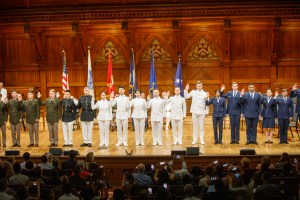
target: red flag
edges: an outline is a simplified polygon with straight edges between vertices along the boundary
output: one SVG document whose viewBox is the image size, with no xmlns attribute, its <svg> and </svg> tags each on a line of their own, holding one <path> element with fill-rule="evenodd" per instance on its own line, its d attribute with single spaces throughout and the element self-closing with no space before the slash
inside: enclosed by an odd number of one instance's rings
<svg viewBox="0 0 300 200">
<path fill-rule="evenodd" d="M 114 83 L 112 69 L 112 58 L 111 53 L 109 50 L 108 61 L 108 67 L 107 82 L 107 95 L 110 95 L 113 91 L 114 93 Z"/>
<path fill-rule="evenodd" d="M 62 81 L 62 89 L 64 93 L 67 90 L 69 90 L 68 72 L 67 68 L 66 59 L 65 52 L 63 49 L 62 54 L 62 60 L 63 66 Z"/>
</svg>

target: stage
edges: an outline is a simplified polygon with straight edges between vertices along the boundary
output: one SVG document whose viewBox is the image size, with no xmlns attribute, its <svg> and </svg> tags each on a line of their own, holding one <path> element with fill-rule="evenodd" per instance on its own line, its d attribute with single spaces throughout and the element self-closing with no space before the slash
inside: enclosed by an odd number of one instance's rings
<svg viewBox="0 0 300 200">
<path fill-rule="evenodd" d="M 260 128 L 258 128 L 258 140 L 259 145 L 245 145 L 246 139 L 245 122 L 243 126 L 240 135 L 241 137 L 240 144 L 229 144 L 230 140 L 229 117 L 226 118 L 226 123 L 223 135 L 223 145 L 215 145 L 213 137 L 212 122 L 211 116 L 207 116 L 205 120 L 205 145 L 196 144 L 192 146 L 192 121 L 190 116 L 184 120 L 183 145 L 173 145 L 172 130 L 167 131 L 163 131 L 163 146 L 152 146 L 152 140 L 151 127 L 145 134 L 145 146 L 135 146 L 135 137 L 134 132 L 131 132 L 131 122 L 129 125 L 128 138 L 128 147 L 116 147 L 117 139 L 117 132 L 115 131 L 110 133 L 110 138 L 109 147 L 106 149 L 98 149 L 99 145 L 99 131 L 97 122 L 95 122 L 93 129 L 93 140 L 92 147 L 79 147 L 83 140 L 82 137 L 81 129 L 74 131 L 74 147 L 62 147 L 63 143 L 63 136 L 61 122 L 59 124 L 59 147 L 65 150 L 77 149 L 81 156 L 85 156 L 88 152 L 93 151 L 96 156 L 121 156 L 125 155 L 125 149 L 129 152 L 133 149 L 133 156 L 166 156 L 170 155 L 172 150 L 184 150 L 188 147 L 200 147 L 200 155 L 209 156 L 238 156 L 241 148 L 251 148 L 255 149 L 257 155 L 279 155 L 283 152 L 286 152 L 292 155 L 300 155 L 300 142 L 296 133 L 295 128 L 293 128 L 294 138 L 291 137 L 290 130 L 289 133 L 289 144 L 279 144 L 279 140 L 277 138 L 277 128 L 273 138 L 274 144 L 265 144 L 265 135 L 262 133 Z M 29 143 L 29 134 L 23 130 L 21 132 L 21 147 L 12 147 L 11 138 L 11 133 L 8 124 L 7 129 L 7 147 L 5 148 L 1 147 L 1 156 L 4 156 L 4 150 L 20 150 L 21 155 L 26 151 L 30 152 L 32 156 L 39 156 L 49 151 L 49 137 L 47 127 L 47 125 L 43 131 L 43 125 L 41 119 L 39 137 L 40 140 L 39 147 L 26 147 Z"/>
</svg>

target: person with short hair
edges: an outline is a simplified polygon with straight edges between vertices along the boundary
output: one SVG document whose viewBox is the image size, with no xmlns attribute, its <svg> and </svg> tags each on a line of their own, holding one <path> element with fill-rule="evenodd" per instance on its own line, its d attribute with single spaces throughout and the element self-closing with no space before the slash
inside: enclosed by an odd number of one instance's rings
<svg viewBox="0 0 300 200">
<path fill-rule="evenodd" d="M 98 114 L 97 118 L 99 126 L 100 138 L 100 142 L 99 149 L 102 148 L 107 148 L 109 144 L 109 137 L 110 129 L 109 131 L 110 123 L 111 119 L 112 121 L 112 102 L 107 100 L 106 98 L 106 94 L 107 93 L 103 92 L 101 94 L 101 100 L 100 100 L 95 103 L 94 104 L 95 100 L 94 96 L 92 99 L 91 107 L 93 110 L 98 109 Z"/>
<path fill-rule="evenodd" d="M 0 199 L 3 200 L 14 200 L 14 197 L 11 196 L 7 194 L 7 190 L 8 186 L 7 180 L 6 178 L 2 178 L 1 180 L 0 178 Z"/>
<path fill-rule="evenodd" d="M 91 108 L 92 103 L 92 99 L 93 97 L 89 94 L 90 92 L 88 87 L 85 87 L 84 90 L 84 95 L 79 98 L 77 108 L 80 109 L 81 109 L 81 116 L 80 120 L 81 120 L 82 129 L 83 143 L 79 146 L 83 147 L 88 146 L 88 147 L 92 147 L 92 132 L 94 117 L 95 117 L 94 114 L 92 107 Z"/>
<path fill-rule="evenodd" d="M 48 159 L 46 155 L 42 155 L 41 158 L 42 163 L 38 164 L 38 166 L 40 166 L 42 170 L 50 170 L 55 168 L 53 166 L 51 162 L 50 164 L 48 161 Z"/>
<path fill-rule="evenodd" d="M 39 91 L 37 94 L 38 101 L 40 106 L 46 106 L 46 119 L 48 127 L 50 144 L 48 147 L 57 147 L 58 145 L 58 123 L 60 118 L 61 120 L 61 102 L 57 97 L 56 99 L 56 94 L 54 89 L 51 89 L 49 92 L 49 98 L 48 98 L 44 101 L 41 100 L 41 94 Z"/>
<path fill-rule="evenodd" d="M 276 98 L 277 106 L 278 104 L 278 109 L 277 113 L 280 136 L 280 143 L 278 144 L 284 144 L 282 143 L 288 144 L 287 131 L 288 133 L 289 123 L 293 120 L 294 112 L 294 107 L 292 99 L 289 96 L 288 98 L 288 93 L 287 89 L 282 89 L 282 97 L 280 98 Z"/>
<path fill-rule="evenodd" d="M 0 94 L 2 95 L 0 99 L 3 101 L 7 98 L 7 88 L 6 90 L 3 86 L 3 82 L 1 80 L 0 85 Z"/>
<path fill-rule="evenodd" d="M 191 184 L 186 184 L 184 187 L 184 193 L 186 194 L 186 198 L 183 199 L 185 200 L 200 200 L 200 199 L 193 196 L 193 185 Z"/>
<path fill-rule="evenodd" d="M 130 105 L 133 109 L 132 113 L 132 117 L 134 121 L 134 128 L 135 132 L 136 146 L 140 145 L 144 146 L 144 141 L 145 123 L 145 118 L 147 111 L 147 105 L 146 100 L 141 97 L 141 94 L 139 90 L 136 90 L 135 93 L 136 98 L 135 98 L 130 101 Z"/>
<path fill-rule="evenodd" d="M 75 159 L 76 155 L 76 151 L 75 150 L 71 150 L 69 154 L 69 159 L 62 162 L 61 168 L 64 169 L 74 169 L 75 166 L 77 162 Z"/>
<path fill-rule="evenodd" d="M 135 168 L 137 169 L 137 173 L 133 173 L 133 177 L 136 183 L 137 183 L 142 186 L 148 186 L 153 184 L 151 177 L 147 175 L 143 172 L 145 172 L 145 165 L 141 163 Z"/>
<path fill-rule="evenodd" d="M 22 109 L 26 112 L 26 122 L 28 129 L 30 138 L 30 142 L 28 146 L 26 147 L 34 147 L 32 146 L 38 147 L 39 145 L 39 132 L 38 134 L 39 126 L 40 112 L 40 108 L 38 100 L 33 98 L 34 97 L 33 90 L 28 90 L 27 97 L 28 95 L 28 99 L 24 101 L 21 102 Z"/>
<path fill-rule="evenodd" d="M 65 183 L 63 186 L 64 195 L 62 195 L 62 196 L 57 199 L 59 200 L 78 200 L 80 199 L 76 196 L 72 194 L 72 185 L 69 183 Z"/>
<path fill-rule="evenodd" d="M 112 106 L 117 105 L 116 117 L 117 127 L 118 141 L 116 145 L 117 147 L 123 145 L 126 147 L 128 146 L 128 122 L 130 107 L 130 103 L 129 99 L 125 94 L 125 89 L 123 85 L 120 85 L 119 88 L 119 97 L 117 97 L 113 99 L 113 95 L 111 96 L 112 100 Z"/>
<path fill-rule="evenodd" d="M 77 108 L 76 104 L 78 104 L 77 100 L 76 103 L 72 97 L 71 98 L 70 90 L 66 90 L 64 93 L 64 97 L 61 102 L 62 112 L 62 126 L 64 138 L 64 142 L 63 147 L 67 147 L 68 146 L 73 147 L 73 125 L 77 115 Z"/>
<path fill-rule="evenodd" d="M 0 127 L 2 135 L 2 143 L 3 147 L 6 147 L 6 124 L 8 120 L 8 107 L 6 103 L 2 100 L 0 102 Z M 0 99 L 2 99 L 2 95 L 0 92 Z M 1 147 L 1 142 L 0 145 Z"/>
<path fill-rule="evenodd" d="M 153 93 L 153 97 L 154 98 L 150 99 L 150 95 L 147 100 L 147 106 L 149 110 L 151 107 L 151 122 L 152 130 L 153 142 L 153 146 L 158 145 L 162 146 L 162 137 L 163 123 L 163 119 L 165 116 L 165 99 L 160 98 L 159 95 L 159 91 L 158 89 L 154 89 Z"/>
<path fill-rule="evenodd" d="M 20 174 L 21 170 L 21 168 L 20 163 L 14 163 L 13 167 L 15 175 L 14 175 L 9 178 L 9 184 L 12 185 L 27 185 L 29 182 L 29 180 L 28 176 Z"/>
<path fill-rule="evenodd" d="M 248 92 L 245 93 L 243 88 L 241 91 L 243 110 L 243 115 L 245 116 L 247 128 L 246 132 L 247 136 L 247 140 L 246 145 L 253 144 L 254 144 L 258 145 L 257 138 L 257 127 L 259 116 L 261 113 L 261 95 L 257 92 L 255 92 L 255 88 L 253 83 L 249 83 L 248 86 Z"/>
<path fill-rule="evenodd" d="M 276 195 L 281 195 L 280 189 L 278 185 L 274 184 L 272 184 L 272 177 L 273 177 L 271 172 L 264 172 L 262 175 L 262 182 L 263 184 L 258 186 L 255 192 L 255 197 L 258 196 L 256 197 L 271 195 L 271 196 Z"/>
<path fill-rule="evenodd" d="M 215 95 L 215 97 L 210 99 L 209 97 L 209 93 L 207 93 L 207 97 L 206 104 L 208 106 L 212 104 L 213 106 L 213 111 L 212 116 L 213 120 L 214 138 L 214 144 L 223 144 L 222 140 L 223 130 L 223 119 L 226 115 L 226 103 L 225 98 L 221 97 L 220 96 L 220 91 L 218 90 L 216 90 Z M 218 130 L 219 128 L 219 132 Z"/>
<path fill-rule="evenodd" d="M 184 92 L 184 98 L 187 99 L 192 98 L 192 102 L 190 110 L 191 114 L 192 112 L 193 126 L 193 139 L 192 144 L 196 144 L 200 134 L 200 144 L 204 145 L 205 144 L 204 137 L 204 123 L 205 117 L 209 110 L 205 103 L 206 103 L 206 97 L 207 93 L 203 90 L 203 85 L 201 81 L 196 82 L 196 90 L 194 90 L 189 93 L 188 92 L 189 88 L 189 84 L 186 85 Z"/>
</svg>

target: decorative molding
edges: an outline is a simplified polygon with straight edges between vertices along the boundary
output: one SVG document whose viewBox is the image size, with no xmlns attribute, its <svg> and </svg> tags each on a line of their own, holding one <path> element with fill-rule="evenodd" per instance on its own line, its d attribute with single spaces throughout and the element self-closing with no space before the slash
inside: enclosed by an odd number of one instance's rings
<svg viewBox="0 0 300 200">
<path fill-rule="evenodd" d="M 211 60 L 215 60 L 219 59 L 218 55 L 217 55 L 215 47 L 207 41 L 207 39 L 203 37 L 201 37 L 196 44 L 192 46 L 192 49 L 188 55 L 187 61 Z"/>
<path fill-rule="evenodd" d="M 244 16 L 274 16 L 289 15 L 291 16 L 300 15 L 300 8 L 296 6 L 290 7 L 286 5 L 282 5 L 277 7 L 267 7 L 265 8 L 254 6 L 231 8 L 222 8 L 196 5 L 192 6 L 184 4 L 180 6 L 176 5 L 162 7 L 154 6 L 151 9 L 126 6 L 119 7 L 117 8 L 112 6 L 107 8 L 99 7 L 82 7 L 60 8 L 26 9 L 26 11 L 22 10 L 2 10 L 0 16 L 0 23 L 25 22 L 38 22 L 61 21 L 78 21 L 82 20 L 86 21 L 103 20 L 111 19 L 112 20 L 120 19 L 155 18 L 157 19 L 162 18 L 183 18 L 185 17 L 190 18 L 192 17 L 197 18 L 209 17 Z"/>
<path fill-rule="evenodd" d="M 172 59 L 169 52 L 168 53 L 165 47 L 164 47 L 158 39 L 154 39 L 150 44 L 148 47 L 146 47 L 141 57 L 140 61 L 144 62 L 145 61 L 150 61 L 150 55 L 152 50 L 153 50 L 154 56 L 154 60 L 157 62 L 167 62 L 172 61 Z"/>
<path fill-rule="evenodd" d="M 108 56 L 110 50 L 111 52 L 113 61 L 116 63 L 125 63 L 126 61 L 123 55 L 120 47 L 116 45 L 110 40 L 106 42 L 103 48 L 99 52 L 95 59 L 95 62 L 102 63 L 107 63 L 108 61 Z"/>
</svg>

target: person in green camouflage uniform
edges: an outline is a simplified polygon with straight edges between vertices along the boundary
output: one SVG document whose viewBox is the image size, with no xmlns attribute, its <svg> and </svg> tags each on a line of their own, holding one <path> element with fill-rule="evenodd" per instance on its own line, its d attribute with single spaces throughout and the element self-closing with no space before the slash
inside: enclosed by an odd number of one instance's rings
<svg viewBox="0 0 300 200">
<path fill-rule="evenodd" d="M 61 103 L 59 99 L 55 97 L 55 90 L 53 89 L 52 88 L 49 92 L 49 98 L 48 98 L 44 101 L 41 100 L 41 95 L 39 91 L 37 95 L 38 101 L 40 106 L 46 106 L 46 118 L 49 134 L 50 143 L 49 147 L 55 146 L 56 148 L 58 145 L 58 124 L 59 120 L 61 117 Z"/>
<path fill-rule="evenodd" d="M 0 101 L 0 126 L 2 135 L 2 141 L 3 147 L 6 147 L 6 123 L 8 120 L 7 104 L 6 104 L 2 101 Z M 0 94 L 0 100 L 2 99 L 2 94 Z M 1 147 L 1 142 L 0 145 Z"/>
<path fill-rule="evenodd" d="M 12 99 L 8 100 L 7 105 L 9 109 L 9 120 L 11 129 L 12 139 L 12 147 L 20 147 L 20 123 L 22 120 L 22 113 L 20 107 L 20 102 L 17 97 L 17 92 L 16 90 L 12 90 L 11 93 Z M 7 102 L 7 99 L 6 100 Z"/>
<path fill-rule="evenodd" d="M 33 92 L 34 91 L 30 90 L 28 92 L 28 99 L 24 101 L 22 101 L 21 106 L 22 110 L 24 110 L 26 114 L 26 123 L 28 128 L 30 139 L 30 144 L 26 147 L 33 147 L 35 142 L 35 147 L 38 147 L 39 141 L 39 137 L 38 132 L 39 128 L 40 110 L 40 106 L 38 100 L 33 98 L 34 96 Z"/>
</svg>

